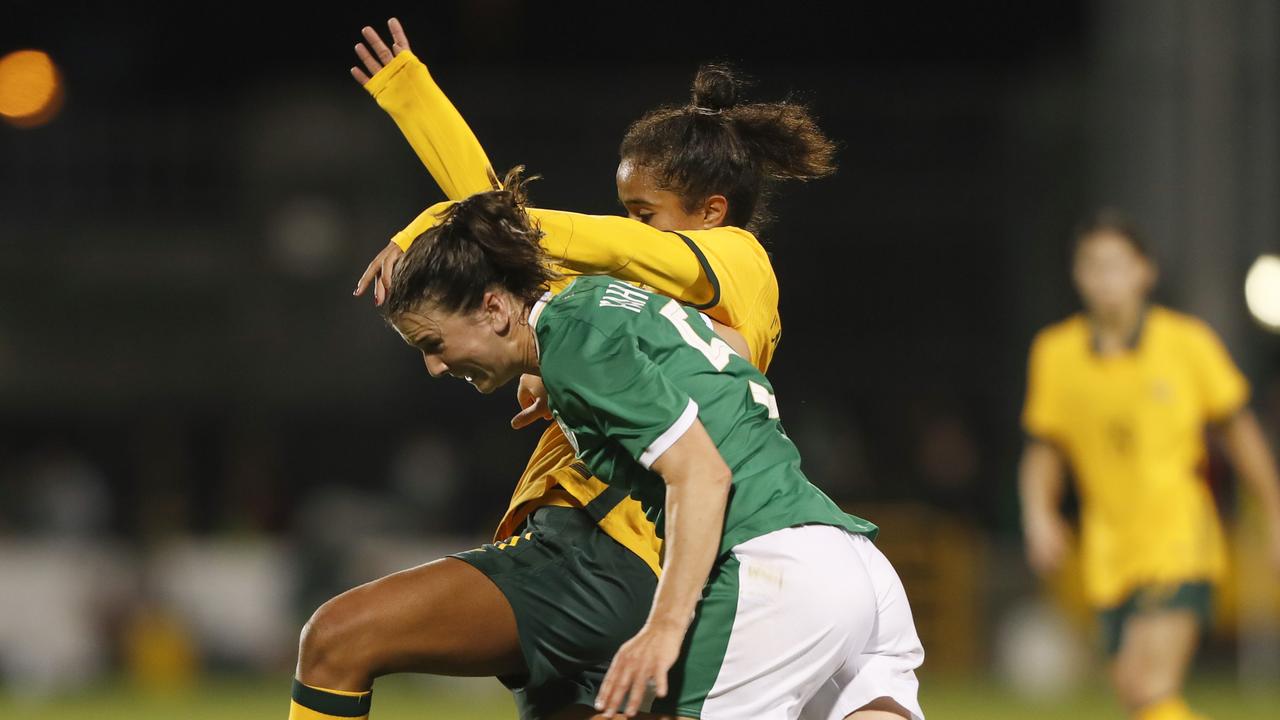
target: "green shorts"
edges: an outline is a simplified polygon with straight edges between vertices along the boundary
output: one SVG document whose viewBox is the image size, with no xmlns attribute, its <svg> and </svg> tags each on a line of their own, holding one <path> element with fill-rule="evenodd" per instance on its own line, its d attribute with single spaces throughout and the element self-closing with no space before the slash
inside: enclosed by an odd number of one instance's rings
<svg viewBox="0 0 1280 720">
<path fill-rule="evenodd" d="M 1182 583 L 1141 586 L 1120 604 L 1103 610 L 1098 613 L 1104 647 L 1108 655 L 1114 657 L 1120 650 L 1125 625 L 1134 616 L 1161 610 L 1184 609 L 1192 611 L 1203 628 L 1211 622 L 1212 602 L 1212 585 L 1206 581 L 1191 581 Z"/>
<path fill-rule="evenodd" d="M 644 561 L 600 530 L 588 511 L 559 507 L 543 507 L 532 513 L 518 537 L 453 555 L 481 571 L 495 583 L 513 608 L 528 673 L 522 676 L 498 678 L 514 693 L 520 720 L 538 720 L 572 704 L 593 705 L 608 666 L 620 645 L 635 635 L 647 619 L 658 579 Z"/>
</svg>

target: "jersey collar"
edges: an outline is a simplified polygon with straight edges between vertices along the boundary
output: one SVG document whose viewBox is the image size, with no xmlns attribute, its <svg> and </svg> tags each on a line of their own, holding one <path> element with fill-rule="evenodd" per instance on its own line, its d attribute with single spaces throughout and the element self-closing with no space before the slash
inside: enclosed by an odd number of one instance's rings
<svg viewBox="0 0 1280 720">
<path fill-rule="evenodd" d="M 540 349 L 537 337 L 537 332 L 536 323 L 552 296 L 549 290 L 534 304 L 528 316 L 528 323 L 534 334 L 535 348 L 540 358 Z"/>
<path fill-rule="evenodd" d="M 1138 320 L 1130 337 L 1125 341 L 1125 351 L 1132 352 L 1137 350 L 1142 339 L 1150 311 L 1150 305 L 1144 305 L 1139 314 Z M 1096 356 L 1101 356 L 1100 343 L 1097 331 L 1090 319 L 1090 350 Z"/>
<path fill-rule="evenodd" d="M 528 322 L 531 328 L 536 329 L 536 323 L 542 312 L 552 296 L 550 291 L 544 293 L 542 297 L 533 305 L 528 317 Z"/>
</svg>

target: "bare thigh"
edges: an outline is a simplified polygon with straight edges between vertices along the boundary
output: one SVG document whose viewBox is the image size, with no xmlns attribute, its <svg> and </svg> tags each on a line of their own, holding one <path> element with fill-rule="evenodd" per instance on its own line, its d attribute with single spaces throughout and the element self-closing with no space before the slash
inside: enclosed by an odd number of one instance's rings
<svg viewBox="0 0 1280 720">
<path fill-rule="evenodd" d="M 469 564 L 455 558 L 446 558 L 393 574 L 345 592 L 321 606 L 304 628 L 300 645 L 298 675 L 300 682 L 319 687 L 342 690 L 367 690 L 375 677 L 396 672 L 409 672 L 461 676 L 501 676 L 525 672 L 514 614 L 507 600 L 489 578 Z"/>
<path fill-rule="evenodd" d="M 844 720 L 899 720 L 911 718 L 911 712 L 890 697 L 881 697 L 847 716 Z"/>
</svg>

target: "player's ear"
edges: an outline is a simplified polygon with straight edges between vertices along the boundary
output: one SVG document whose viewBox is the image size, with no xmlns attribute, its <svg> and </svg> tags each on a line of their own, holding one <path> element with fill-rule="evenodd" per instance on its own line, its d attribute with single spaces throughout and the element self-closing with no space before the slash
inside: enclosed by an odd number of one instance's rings
<svg viewBox="0 0 1280 720">
<path fill-rule="evenodd" d="M 727 221 L 728 201 L 725 196 L 716 194 L 708 197 L 704 202 L 702 212 L 702 229 L 708 229 L 721 226 Z"/>
<path fill-rule="evenodd" d="M 505 293 L 487 289 L 483 297 L 480 310 L 486 321 L 497 334 L 505 334 L 511 326 L 512 314 L 516 309 L 512 305 L 514 299 Z"/>
</svg>

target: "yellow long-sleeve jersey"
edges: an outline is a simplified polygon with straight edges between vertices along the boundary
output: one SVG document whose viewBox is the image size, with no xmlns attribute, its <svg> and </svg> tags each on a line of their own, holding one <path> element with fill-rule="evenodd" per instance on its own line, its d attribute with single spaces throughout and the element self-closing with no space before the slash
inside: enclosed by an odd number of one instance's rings
<svg viewBox="0 0 1280 720">
<path fill-rule="evenodd" d="M 530 214 L 544 234 L 542 245 L 564 276 L 606 274 L 641 285 L 702 310 L 713 319 L 741 333 L 749 346 L 753 365 L 765 372 L 781 337 L 778 284 L 768 254 L 750 232 L 730 227 L 667 233 L 626 218 L 530 208 Z M 406 50 L 373 77 L 366 87 L 393 119 L 451 201 L 500 186 L 478 140 L 417 58 Z M 643 559 L 655 572 L 659 572 L 660 542 L 637 501 L 629 498 L 614 499 L 604 483 L 589 474 L 556 424 L 549 425 L 515 488 L 507 513 L 497 529 L 495 540 L 512 536 L 531 511 L 550 504 L 581 507 L 596 519 L 602 530 Z M 392 239 L 406 251 L 419 235 L 436 223 L 448 202 L 431 206 Z"/>
<path fill-rule="evenodd" d="M 1141 585 L 1219 579 L 1225 568 L 1224 540 L 1209 490 L 1199 473 L 1205 459 L 1204 424 L 1222 420 L 1237 412 L 1247 401 L 1249 386 L 1212 330 L 1195 318 L 1155 306 L 1146 312 L 1138 338 L 1127 352 L 1103 358 L 1095 352 L 1088 320 L 1080 314 L 1041 331 L 1031 349 L 1023 424 L 1027 432 L 1060 448 L 1072 466 L 1081 497 L 1082 555 L 1086 597 L 1092 605 L 1102 608 L 1116 605 Z"/>
</svg>

